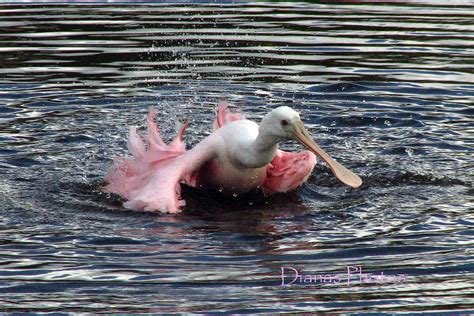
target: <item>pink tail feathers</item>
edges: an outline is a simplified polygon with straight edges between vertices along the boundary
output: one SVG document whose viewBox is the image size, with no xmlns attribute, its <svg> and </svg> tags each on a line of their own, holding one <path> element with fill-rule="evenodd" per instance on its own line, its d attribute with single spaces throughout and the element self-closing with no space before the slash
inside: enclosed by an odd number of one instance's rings
<svg viewBox="0 0 474 316">
<path fill-rule="evenodd" d="M 151 108 L 147 117 L 148 133 L 143 139 L 134 126 L 130 130 L 128 141 L 128 148 L 133 157 L 122 156 L 115 159 L 112 167 L 105 177 L 106 185 L 104 191 L 118 194 L 128 200 L 123 206 L 137 210 L 159 210 L 165 212 L 177 212 L 185 203 L 180 197 L 181 188 L 179 183 L 185 172 L 182 168 L 173 168 L 172 163 L 173 159 L 185 153 L 185 143 L 181 140 L 188 123 L 183 125 L 174 140 L 169 144 L 165 144 L 161 138 L 159 131 L 155 123 L 157 112 L 156 108 Z"/>
</svg>

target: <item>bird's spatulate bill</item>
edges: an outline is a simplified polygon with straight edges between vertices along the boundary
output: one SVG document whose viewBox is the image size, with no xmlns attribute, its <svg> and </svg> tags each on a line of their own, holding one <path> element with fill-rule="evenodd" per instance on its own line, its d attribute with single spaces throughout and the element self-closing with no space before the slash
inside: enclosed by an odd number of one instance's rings
<svg viewBox="0 0 474 316">
<path fill-rule="evenodd" d="M 343 183 L 354 188 L 359 187 L 362 183 L 361 178 L 349 170 L 329 156 L 323 149 L 322 150 L 311 137 L 301 122 L 297 122 L 294 127 L 294 134 L 296 138 L 300 143 L 311 151 L 318 156 L 323 159 L 330 168 L 335 176 Z"/>
</svg>

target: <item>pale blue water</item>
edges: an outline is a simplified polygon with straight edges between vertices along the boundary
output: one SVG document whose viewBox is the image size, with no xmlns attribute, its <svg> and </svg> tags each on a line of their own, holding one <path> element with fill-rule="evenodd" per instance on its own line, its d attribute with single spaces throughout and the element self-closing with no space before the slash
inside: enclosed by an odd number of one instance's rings
<svg viewBox="0 0 474 316">
<path fill-rule="evenodd" d="M 108 313 L 231 312 L 237 313 L 322 312 L 349 313 L 390 312 L 473 312 L 474 162 L 473 158 L 474 32 L 474 6 L 467 1 L 448 5 L 426 1 L 422 3 L 369 4 L 359 3 L 254 3 L 66 5 L 0 5 L 0 310 L 4 312 L 69 312 Z M 190 120 L 191 126 L 185 140 L 192 146 L 210 132 L 216 103 L 223 97 L 249 117 L 258 120 L 272 108 L 287 104 L 300 111 L 312 135 L 328 152 L 363 177 L 364 186 L 354 191 L 340 185 L 324 165 L 318 165 L 308 183 L 294 193 L 270 197 L 248 196 L 232 200 L 190 190 L 184 192 L 189 206 L 183 214 L 175 216 L 135 212 L 122 208 L 120 199 L 101 193 L 102 179 L 114 156 L 125 152 L 128 126 L 143 125 L 148 106 L 157 106 L 163 115 L 160 121 L 168 139 L 176 130 L 178 121 Z M 296 282 L 291 286 L 281 287 L 281 266 L 292 267 L 304 275 L 341 275 L 341 283 Z M 405 276 L 401 282 L 367 283 L 355 276 L 348 287 L 347 266 L 361 266 L 364 273 Z M 300 150 L 298 144 L 284 143 L 285 149 Z"/>
</svg>

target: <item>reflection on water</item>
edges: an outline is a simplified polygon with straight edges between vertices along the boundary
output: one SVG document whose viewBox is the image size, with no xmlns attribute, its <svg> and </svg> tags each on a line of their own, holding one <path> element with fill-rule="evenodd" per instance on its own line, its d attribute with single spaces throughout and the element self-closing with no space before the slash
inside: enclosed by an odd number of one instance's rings
<svg viewBox="0 0 474 316">
<path fill-rule="evenodd" d="M 2 311 L 137 312 L 321 312 L 472 311 L 473 279 L 473 127 L 473 6 L 468 2 L 441 4 L 422 2 L 384 4 L 226 3 L 219 4 L 93 5 L 12 5 L 0 7 L 0 201 L 2 205 L 0 220 L 0 282 Z M 249 117 L 258 120 L 273 107 L 289 104 L 300 112 L 311 133 L 328 152 L 363 177 L 364 186 L 355 191 L 339 184 L 324 165 L 318 165 L 306 185 L 290 194 L 267 197 L 255 193 L 230 199 L 189 189 L 184 192 L 190 207 L 176 217 L 123 210 L 119 198 L 101 193 L 102 179 L 114 156 L 126 151 L 126 135 L 130 125 L 143 125 L 148 106 L 158 106 L 165 136 L 171 137 L 184 119 L 192 122 L 185 139 L 192 146 L 210 132 L 216 103 L 223 97 Z M 281 287 L 281 266 L 293 267 L 304 274 L 339 274 L 351 266 L 361 266 L 364 272 L 389 275 L 406 274 L 406 282 L 385 284 L 354 282 L 351 286 L 332 284 L 298 284 Z M 289 142 L 282 147 L 297 151 L 298 145 Z"/>
</svg>

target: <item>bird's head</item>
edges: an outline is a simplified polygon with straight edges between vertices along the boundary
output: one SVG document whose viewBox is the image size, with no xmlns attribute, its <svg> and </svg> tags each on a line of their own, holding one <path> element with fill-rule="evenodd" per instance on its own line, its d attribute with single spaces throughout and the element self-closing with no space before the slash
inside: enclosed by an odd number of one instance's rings
<svg viewBox="0 0 474 316">
<path fill-rule="evenodd" d="M 294 138 L 294 127 L 301 121 L 299 113 L 287 106 L 282 106 L 273 110 L 266 115 L 263 119 L 260 125 L 262 130 L 263 128 L 266 133 L 271 135 L 279 140 L 292 139 Z"/>
<path fill-rule="evenodd" d="M 362 184 L 361 178 L 340 164 L 328 155 L 312 138 L 304 126 L 300 117 L 299 113 L 287 106 L 282 106 L 273 110 L 264 117 L 260 125 L 260 130 L 264 129 L 267 134 L 273 136 L 278 142 L 287 139 L 293 139 L 297 141 L 312 152 L 324 160 L 338 179 L 345 184 L 355 188 L 358 187 Z"/>
</svg>

